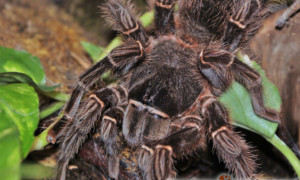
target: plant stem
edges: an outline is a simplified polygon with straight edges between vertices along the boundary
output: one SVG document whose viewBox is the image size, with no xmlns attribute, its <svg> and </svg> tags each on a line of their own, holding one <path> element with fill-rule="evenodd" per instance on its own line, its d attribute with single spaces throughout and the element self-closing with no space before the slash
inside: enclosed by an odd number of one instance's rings
<svg viewBox="0 0 300 180">
<path fill-rule="evenodd" d="M 60 92 L 55 91 L 45 92 L 41 91 L 39 92 L 46 96 L 58 101 L 62 101 L 64 102 L 68 101 L 68 100 L 70 96 L 67 94 Z"/>
<path fill-rule="evenodd" d="M 44 109 L 40 112 L 39 119 L 43 119 L 47 117 L 63 107 L 65 103 L 66 102 L 56 102 L 52 104 L 51 105 Z"/>
<path fill-rule="evenodd" d="M 290 163 L 294 169 L 299 179 L 300 177 L 300 162 L 299 160 L 289 147 L 275 134 L 272 138 L 266 138 L 267 142 L 268 141 L 278 149 L 287 159 Z"/>
</svg>

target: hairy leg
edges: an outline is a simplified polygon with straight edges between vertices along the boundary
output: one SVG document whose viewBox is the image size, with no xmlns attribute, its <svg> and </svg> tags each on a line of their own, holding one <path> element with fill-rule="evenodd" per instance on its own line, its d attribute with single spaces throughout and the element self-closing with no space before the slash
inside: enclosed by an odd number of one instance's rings
<svg viewBox="0 0 300 180">
<path fill-rule="evenodd" d="M 119 93 L 115 89 L 111 88 L 104 88 L 99 90 L 92 94 L 86 99 L 82 103 L 78 110 L 78 112 L 75 120 L 66 131 L 65 137 L 61 145 L 59 158 L 58 159 L 58 171 L 57 175 L 59 179 L 65 179 L 66 172 L 67 166 L 69 162 L 75 155 L 78 151 L 82 143 L 85 141 L 92 129 L 99 122 L 101 122 L 101 116 L 103 111 L 108 108 L 114 107 L 120 102 L 120 98 Z M 102 128 L 104 134 L 103 138 L 106 140 L 105 143 L 113 142 L 109 138 L 111 134 L 110 132 L 111 128 L 105 128 L 107 129 Z M 110 125 L 112 124 L 107 124 L 106 120 L 110 118 L 111 113 L 108 109 L 103 116 L 103 121 L 102 126 Z M 119 118 L 119 114 L 116 114 L 116 118 Z"/>
<path fill-rule="evenodd" d="M 205 100 L 201 109 L 206 121 L 209 135 L 213 141 L 213 146 L 216 151 L 219 158 L 225 162 L 227 168 L 238 178 L 243 178 L 241 179 L 249 178 L 253 178 L 255 170 L 255 164 L 254 157 L 251 153 L 250 148 L 242 137 L 233 131 L 231 126 L 229 120 L 227 113 L 225 109 L 217 100 L 212 97 Z"/>
<path fill-rule="evenodd" d="M 102 121 L 100 130 L 100 134 L 101 138 L 104 143 L 106 151 L 108 158 L 108 169 L 109 175 L 111 178 L 118 179 L 119 171 L 119 156 L 118 158 L 119 152 L 119 145 L 117 144 L 117 140 L 118 136 L 121 131 L 121 126 L 124 115 L 124 110 L 121 108 L 114 107 L 109 109 L 104 113 Z"/>
<path fill-rule="evenodd" d="M 232 81 L 232 78 L 230 72 L 228 71 L 234 60 L 234 55 L 228 51 L 227 51 L 220 49 L 209 49 L 209 47 L 206 51 L 206 49 L 201 50 L 201 51 L 198 58 L 198 67 L 200 71 L 209 82 L 214 88 L 218 89 L 218 91 L 223 92 L 229 87 Z"/>
<path fill-rule="evenodd" d="M 182 124 L 177 124 L 172 128 L 174 132 L 172 132 L 166 137 L 162 139 L 155 141 L 150 142 L 142 145 L 141 150 L 139 153 L 139 166 L 143 171 L 145 179 L 163 179 L 174 178 L 176 174 L 173 167 L 173 158 L 181 158 L 194 152 L 198 149 L 205 147 L 206 143 L 204 134 L 203 129 L 201 126 L 202 120 L 199 116 L 189 115 L 191 116 L 186 116 L 181 119 Z"/>
<path fill-rule="evenodd" d="M 232 63 L 231 69 L 235 75 L 235 79 L 246 87 L 249 91 L 251 96 L 252 102 L 252 104 L 254 111 L 257 115 L 270 121 L 276 122 L 280 123 L 280 114 L 274 110 L 265 107 L 264 104 L 263 91 L 261 79 L 260 75 L 254 70 L 250 67 L 244 63 L 237 59 L 235 59 L 233 65 Z"/>
<path fill-rule="evenodd" d="M 174 33 L 175 29 L 174 28 L 174 0 L 156 0 L 155 5 L 155 18 L 156 28 L 158 29 L 158 33 L 162 34 L 173 33 Z"/>
<path fill-rule="evenodd" d="M 228 1 L 210 0 L 181 0 L 179 4 L 180 6 L 179 12 L 182 17 L 185 17 L 185 21 L 187 21 L 190 23 L 200 25 L 206 28 L 210 33 L 215 34 L 219 39 L 222 35 L 226 24 L 227 19 L 226 18 L 230 11 L 230 7 L 232 3 L 232 2 Z"/>
<path fill-rule="evenodd" d="M 232 8 L 232 13 L 228 20 L 227 19 L 227 24 L 224 30 L 222 39 L 225 44 L 230 52 L 234 52 L 238 47 L 243 45 L 243 43 L 247 42 L 249 38 L 253 35 L 260 25 L 262 20 L 262 16 L 266 15 L 262 9 L 263 9 L 263 5 L 261 1 L 259 0 L 236 0 Z"/>
<path fill-rule="evenodd" d="M 72 92 L 71 97 L 65 107 L 64 111 L 64 115 L 61 121 L 57 122 L 49 132 L 47 139 L 49 143 L 55 143 L 57 139 L 61 138 L 64 133 L 64 129 L 68 126 L 68 124 L 72 122 L 74 118 L 81 100 L 81 99 L 85 92 L 89 91 L 91 87 L 101 81 L 101 75 L 108 70 L 113 70 L 120 74 L 127 73 L 134 64 L 138 63 L 144 59 L 144 49 L 142 45 L 139 41 L 127 41 L 122 45 L 116 48 L 105 58 L 93 66 L 82 75 L 80 76 L 76 86 Z"/>
<path fill-rule="evenodd" d="M 108 22 L 112 25 L 114 29 L 122 33 L 123 35 L 126 39 L 130 38 L 134 40 L 139 41 L 144 45 L 148 42 L 148 38 L 143 29 L 140 22 L 133 16 L 134 14 L 134 10 L 133 6 L 130 1 L 126 4 L 122 3 L 120 0 L 110 0 L 100 8 L 102 10 L 107 22 Z"/>
<path fill-rule="evenodd" d="M 280 118 L 279 114 L 273 110 L 269 109 L 264 106 L 262 86 L 261 79 L 258 73 L 250 67 L 244 63 L 235 58 L 229 51 L 221 50 L 207 50 L 203 49 L 199 56 L 198 65 L 200 71 L 208 80 L 212 85 L 215 88 L 216 92 L 224 92 L 230 85 L 233 79 L 233 78 L 246 87 L 251 95 L 252 104 L 254 111 L 257 115 L 270 121 L 276 122 L 280 122 Z"/>
</svg>

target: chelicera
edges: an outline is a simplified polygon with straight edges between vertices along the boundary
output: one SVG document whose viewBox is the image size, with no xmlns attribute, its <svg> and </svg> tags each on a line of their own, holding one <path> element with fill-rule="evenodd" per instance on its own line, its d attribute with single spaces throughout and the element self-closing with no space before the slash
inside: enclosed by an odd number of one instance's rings
<svg viewBox="0 0 300 180">
<path fill-rule="evenodd" d="M 243 49 L 252 35 L 256 32 L 262 21 L 268 13 L 265 0 L 182 0 L 178 2 L 179 8 L 178 12 L 174 12 L 175 0 L 155 0 L 155 18 L 156 28 L 152 36 L 147 35 L 140 23 L 135 17 L 132 4 L 116 0 L 109 0 L 102 8 L 107 21 L 124 36 L 124 43 L 116 48 L 103 59 L 81 75 L 64 110 L 64 116 L 49 132 L 48 140 L 54 144 L 57 140 L 61 145 L 58 162 L 59 168 L 58 178 L 65 179 L 66 168 L 70 160 L 74 157 L 81 145 L 87 138 L 92 129 L 100 134 L 108 156 L 109 172 L 110 177 L 117 179 L 119 164 L 118 154 L 120 150 L 117 141 L 118 136 L 123 136 L 129 147 L 140 149 L 137 154 L 139 166 L 145 179 L 161 179 L 174 178 L 176 174 L 173 165 L 173 160 L 193 153 L 197 150 L 205 147 L 208 139 L 213 141 L 213 146 L 219 158 L 224 161 L 228 169 L 238 178 L 250 178 L 254 176 L 256 164 L 249 146 L 241 136 L 233 131 L 226 109 L 217 99 L 231 84 L 234 79 L 246 87 L 251 95 L 253 108 L 257 115 L 271 121 L 280 122 L 279 113 L 265 107 L 263 102 L 261 78 L 257 72 L 247 65 L 235 58 L 234 53 L 237 49 Z M 101 84 L 101 75 L 110 69 L 119 80 L 116 85 L 106 86 Z"/>
</svg>

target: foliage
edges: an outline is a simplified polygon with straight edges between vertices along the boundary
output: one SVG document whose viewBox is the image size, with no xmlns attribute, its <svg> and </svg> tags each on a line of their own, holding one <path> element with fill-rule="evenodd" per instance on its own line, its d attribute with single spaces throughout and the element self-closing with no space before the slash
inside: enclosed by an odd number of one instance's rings
<svg viewBox="0 0 300 180">
<path fill-rule="evenodd" d="M 53 96 L 60 97 L 52 91 L 58 86 L 45 86 L 45 74 L 42 66 L 38 58 L 28 53 L 8 48 L 0 47 L 0 128 L 0 169 L 1 179 L 20 179 L 20 170 L 22 159 L 25 159 L 32 147 L 35 138 L 34 133 L 37 127 L 39 120 L 39 99 L 36 91 Z"/>
<path fill-rule="evenodd" d="M 94 62 L 97 62 L 100 58 L 100 56 L 103 50 L 103 48 L 95 45 L 88 42 L 82 41 L 81 44 L 85 50 L 90 56 Z"/>
</svg>

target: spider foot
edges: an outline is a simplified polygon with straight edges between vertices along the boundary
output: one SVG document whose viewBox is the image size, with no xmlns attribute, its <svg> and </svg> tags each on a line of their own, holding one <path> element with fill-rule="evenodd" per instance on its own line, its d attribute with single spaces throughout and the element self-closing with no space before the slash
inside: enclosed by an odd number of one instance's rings
<svg viewBox="0 0 300 180">
<path fill-rule="evenodd" d="M 144 145 L 143 145 L 141 150 L 139 154 L 139 160 L 138 158 L 139 166 L 143 172 L 143 175 L 145 179 L 149 180 L 156 179 L 154 180 L 170 179 L 174 178 L 176 175 L 175 171 L 173 169 L 173 159 L 172 157 L 173 151 L 171 146 L 161 145 L 156 145 L 155 149 L 154 150 L 148 146 Z M 151 162 L 153 163 L 148 163 Z"/>
<path fill-rule="evenodd" d="M 140 150 L 138 160 L 139 168 L 141 169 L 143 173 L 144 179 L 151 179 L 151 173 L 149 173 L 151 169 L 151 166 L 149 166 L 149 162 L 151 162 L 153 157 L 154 151 L 153 149 L 145 145 L 143 145 L 141 151 Z"/>
<path fill-rule="evenodd" d="M 120 161 L 119 157 L 115 156 L 109 156 L 108 161 L 108 171 L 109 177 L 110 177 L 116 180 L 117 178 L 118 180 L 119 170 L 119 165 Z"/>
<path fill-rule="evenodd" d="M 225 163 L 228 169 L 234 173 L 237 178 L 242 178 L 244 178 L 242 179 L 254 177 L 253 176 L 255 169 L 255 165 L 254 156 L 250 153 L 250 149 L 243 138 L 231 130 L 224 126 L 219 129 L 213 132 L 212 134 L 214 147 L 218 155 L 219 159 L 222 159 Z"/>
<path fill-rule="evenodd" d="M 117 143 L 118 133 L 120 132 L 120 128 L 124 114 L 123 110 L 122 109 L 117 107 L 113 107 L 113 108 L 108 109 L 103 116 L 100 130 L 101 138 L 105 146 L 107 155 L 108 157 L 108 171 L 109 177 L 113 178 L 114 179 L 118 179 L 119 173 L 119 162 L 120 160 L 118 156 L 120 149 L 119 145 Z"/>
<path fill-rule="evenodd" d="M 154 152 L 152 164 L 153 168 L 152 169 L 152 177 L 155 179 L 165 179 L 174 178 L 176 174 L 174 170 L 173 172 L 173 160 L 172 155 L 173 151 L 171 146 L 161 145 L 157 145 Z"/>
<path fill-rule="evenodd" d="M 142 44 L 145 44 L 148 40 L 146 35 L 138 20 L 133 16 L 134 6 L 130 3 L 122 3 L 121 1 L 117 0 L 110 0 L 101 8 L 103 12 L 103 14 L 107 21 L 112 25 L 115 30 L 122 32 L 122 33 L 127 40 L 130 37 L 136 40 L 140 40 Z"/>
<path fill-rule="evenodd" d="M 174 4 L 174 0 L 156 0 L 156 6 L 167 9 L 171 9 L 172 8 Z"/>
</svg>

